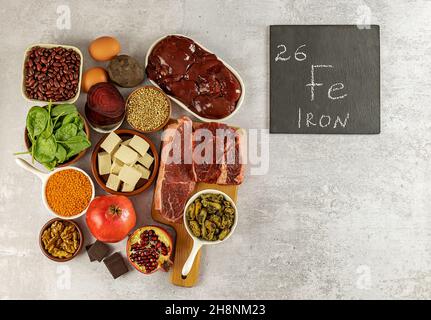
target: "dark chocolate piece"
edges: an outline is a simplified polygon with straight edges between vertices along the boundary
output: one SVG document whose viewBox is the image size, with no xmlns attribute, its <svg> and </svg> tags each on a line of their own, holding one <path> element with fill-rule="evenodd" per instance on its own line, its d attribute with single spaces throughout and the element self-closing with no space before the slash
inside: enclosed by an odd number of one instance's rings
<svg viewBox="0 0 431 320">
<path fill-rule="evenodd" d="M 115 279 L 129 271 L 127 266 L 123 258 L 119 252 L 117 252 L 104 259 L 103 261 L 111 274 L 113 277 Z"/>
<path fill-rule="evenodd" d="M 89 250 L 92 246 L 92 244 L 88 245 L 86 247 L 87 255 Z M 89 255 L 90 261 L 92 262 L 96 260 L 96 259 Z"/>
<path fill-rule="evenodd" d="M 96 242 L 89 247 L 87 245 L 87 252 L 91 262 L 96 260 L 100 262 L 109 254 L 109 246 L 102 242 L 97 240 Z"/>
</svg>

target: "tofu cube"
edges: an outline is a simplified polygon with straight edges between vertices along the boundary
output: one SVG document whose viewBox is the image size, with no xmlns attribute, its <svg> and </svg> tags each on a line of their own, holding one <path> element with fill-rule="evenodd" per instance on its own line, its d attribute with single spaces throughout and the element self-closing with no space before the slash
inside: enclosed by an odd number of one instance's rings
<svg viewBox="0 0 431 320">
<path fill-rule="evenodd" d="M 134 167 L 135 168 L 141 173 L 141 178 L 148 180 L 149 177 L 151 173 L 148 169 L 139 164 L 135 164 Z"/>
<path fill-rule="evenodd" d="M 147 153 L 149 146 L 148 142 L 142 138 L 136 135 L 131 139 L 131 140 L 128 145 L 128 146 L 132 148 L 140 154 L 140 156 L 144 156 Z"/>
<path fill-rule="evenodd" d="M 97 156 L 98 160 L 98 171 L 100 175 L 105 175 L 110 173 L 111 163 L 111 157 L 109 153 L 107 152 L 99 152 Z"/>
<path fill-rule="evenodd" d="M 108 178 L 108 180 L 106 184 L 107 187 L 112 190 L 117 191 L 120 185 L 121 181 L 118 176 L 114 174 L 110 174 Z"/>
<path fill-rule="evenodd" d="M 124 165 L 120 171 L 119 175 L 119 179 L 125 183 L 135 186 L 141 177 L 141 172 L 137 169 L 131 166 L 125 165 Z"/>
<path fill-rule="evenodd" d="M 119 149 L 115 152 L 114 157 L 115 158 L 128 165 L 133 165 L 137 160 L 139 156 L 137 152 L 127 146 L 121 145 Z"/>
<path fill-rule="evenodd" d="M 131 137 L 130 139 L 126 140 L 121 143 L 122 145 L 129 146 L 129 144 L 132 139 Z"/>
<path fill-rule="evenodd" d="M 135 190 L 135 185 L 130 185 L 126 183 L 123 183 L 122 188 L 122 190 L 120 191 L 125 192 L 131 192 Z"/>
<path fill-rule="evenodd" d="M 138 162 L 141 163 L 144 167 L 149 168 L 150 168 L 151 164 L 153 163 L 154 159 L 150 154 L 147 153 L 143 156 L 138 158 Z"/>
<path fill-rule="evenodd" d="M 120 171 L 124 164 L 123 162 L 115 158 L 114 157 L 112 164 L 110 168 L 110 173 L 112 173 L 118 175 Z"/>
<path fill-rule="evenodd" d="M 114 132 L 111 132 L 102 143 L 100 147 L 111 155 L 115 152 L 122 141 L 120 137 Z"/>
</svg>

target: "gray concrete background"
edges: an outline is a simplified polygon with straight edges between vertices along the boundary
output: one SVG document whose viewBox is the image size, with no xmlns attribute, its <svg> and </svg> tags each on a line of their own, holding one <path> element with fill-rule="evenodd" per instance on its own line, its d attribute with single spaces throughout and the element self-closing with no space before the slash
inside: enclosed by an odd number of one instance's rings
<svg viewBox="0 0 431 320">
<path fill-rule="evenodd" d="M 430 109 L 431 87 L 429 80 L 431 68 L 431 1 L 267 1 L 54 1 L 2 1 L 0 8 L 1 43 L 0 48 L 1 141 L 0 174 L 0 298 L 88 299 L 93 298 L 131 299 L 278 298 L 298 299 L 315 298 L 431 298 L 431 183 L 429 178 L 431 151 Z M 148 277 L 133 271 L 114 281 L 102 264 L 90 263 L 84 253 L 64 267 L 47 260 L 38 248 L 38 234 L 42 225 L 50 218 L 40 199 L 41 186 L 37 178 L 17 167 L 11 153 L 24 149 L 23 134 L 26 113 L 31 104 L 24 101 L 20 92 L 23 51 L 31 43 L 46 42 L 76 45 L 85 53 L 85 68 L 93 65 L 86 51 L 89 40 L 108 33 L 119 38 L 124 52 L 143 60 L 149 45 L 158 37 L 171 33 L 185 33 L 211 49 L 237 69 L 246 83 L 247 92 L 245 105 L 230 122 L 245 128 L 268 128 L 268 25 L 273 24 L 354 24 L 368 21 L 372 22 L 381 26 L 381 60 L 382 134 L 369 136 L 315 135 L 271 135 L 269 143 L 270 169 L 265 176 L 248 176 L 240 189 L 238 205 L 241 217 L 236 234 L 225 244 L 203 250 L 200 284 L 190 290 L 170 285 L 168 275 L 161 272 Z M 149 213 L 152 191 L 133 198 L 138 211 L 140 224 L 151 222 Z M 63 4 L 70 5 L 72 23 L 71 30 L 60 30 L 56 27 L 57 7 Z M 78 164 L 88 171 L 90 153 Z M 82 109 L 85 99 L 83 94 L 77 103 Z M 62 280 L 70 273 L 70 287 Z M 124 242 L 115 247 L 123 252 Z M 93 135 L 93 143 L 101 136 Z M 176 115 L 182 111 L 176 106 Z"/>
</svg>

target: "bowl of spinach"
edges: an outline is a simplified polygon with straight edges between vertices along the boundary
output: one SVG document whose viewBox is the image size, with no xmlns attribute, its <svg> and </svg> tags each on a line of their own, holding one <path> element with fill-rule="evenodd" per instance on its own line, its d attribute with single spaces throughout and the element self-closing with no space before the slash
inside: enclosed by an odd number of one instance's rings
<svg viewBox="0 0 431 320">
<path fill-rule="evenodd" d="M 28 151 L 24 152 L 32 155 L 32 160 L 36 160 L 50 170 L 55 168 L 69 165 L 80 159 L 91 145 L 90 138 L 90 131 L 85 119 L 78 111 L 74 104 L 64 104 L 52 105 L 51 103 L 46 106 L 35 106 L 30 109 L 27 115 L 25 134 L 25 141 Z"/>
</svg>

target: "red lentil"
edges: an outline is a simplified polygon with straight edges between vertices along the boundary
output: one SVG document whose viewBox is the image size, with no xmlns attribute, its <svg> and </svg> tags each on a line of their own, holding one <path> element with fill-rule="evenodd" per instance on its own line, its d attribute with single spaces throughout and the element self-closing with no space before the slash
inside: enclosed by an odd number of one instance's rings
<svg viewBox="0 0 431 320">
<path fill-rule="evenodd" d="M 59 215 L 68 217 L 76 215 L 82 212 L 88 205 L 91 199 L 92 193 L 92 187 L 88 178 L 80 171 L 72 169 L 66 169 L 53 174 L 49 179 L 46 186 L 46 198 L 49 206 L 53 211 Z"/>
</svg>

